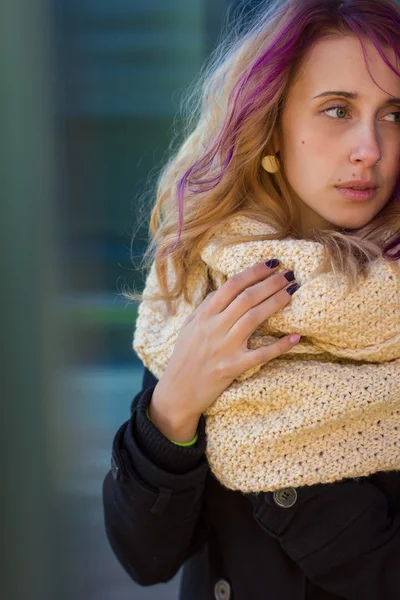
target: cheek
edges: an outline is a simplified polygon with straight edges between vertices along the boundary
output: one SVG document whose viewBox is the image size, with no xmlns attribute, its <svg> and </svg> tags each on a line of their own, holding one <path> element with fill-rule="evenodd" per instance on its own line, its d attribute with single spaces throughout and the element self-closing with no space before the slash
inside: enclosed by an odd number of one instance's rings
<svg viewBox="0 0 400 600">
<path fill-rule="evenodd" d="M 291 150 L 287 153 L 297 162 L 304 161 L 308 164 L 311 160 L 314 164 L 316 160 L 319 164 L 323 163 L 325 159 L 333 153 L 332 144 L 327 142 L 327 137 L 321 133 L 318 129 L 304 126 L 297 131 L 293 132 L 289 135 L 288 144 L 287 148 Z"/>
<path fill-rule="evenodd" d="M 400 175 L 400 142 L 397 151 L 397 156 L 395 153 L 394 163 L 393 168 L 395 172 L 399 175 Z"/>
<path fill-rule="evenodd" d="M 292 184 L 299 183 L 302 185 L 308 184 L 312 186 L 314 181 L 316 183 L 320 175 L 323 179 L 330 173 L 335 155 L 339 151 L 339 157 L 343 154 L 343 150 L 334 148 L 334 143 L 327 140 L 327 136 L 321 131 L 321 127 L 315 127 L 315 124 L 304 121 L 300 123 L 296 122 L 294 127 L 290 118 L 286 123 L 283 129 L 284 141 L 283 147 L 285 163 L 285 169 L 289 180 Z"/>
<path fill-rule="evenodd" d="M 381 167 L 381 171 L 383 174 L 383 178 L 386 179 L 397 180 L 400 176 L 400 143 L 395 150 L 383 150 L 383 159 Z M 384 160 L 386 155 L 386 161 Z"/>
<path fill-rule="evenodd" d="M 300 137 L 293 142 L 292 151 L 288 157 L 288 165 L 291 170 L 295 170 L 298 177 L 302 179 L 307 179 L 311 182 L 317 180 L 319 175 L 323 175 L 331 169 L 333 152 L 331 147 L 328 146 L 326 140 L 315 134 Z"/>
<path fill-rule="evenodd" d="M 318 161 L 318 164 L 322 164 L 332 157 L 336 155 L 340 156 L 343 152 L 343 147 L 341 144 L 337 144 L 327 136 L 322 130 L 322 128 L 315 127 L 313 131 L 303 138 L 305 142 L 302 147 L 305 151 L 313 156 L 314 160 Z M 340 146 L 336 149 L 336 145 Z"/>
</svg>

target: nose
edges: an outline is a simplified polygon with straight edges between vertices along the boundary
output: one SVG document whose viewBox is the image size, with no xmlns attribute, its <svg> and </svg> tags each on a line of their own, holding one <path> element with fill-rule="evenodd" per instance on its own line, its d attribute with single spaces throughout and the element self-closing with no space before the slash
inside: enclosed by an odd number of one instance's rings
<svg viewBox="0 0 400 600">
<path fill-rule="evenodd" d="M 378 133 L 374 124 L 368 125 L 363 124 L 358 132 L 352 131 L 353 137 L 353 145 L 350 156 L 350 159 L 353 164 L 363 163 L 369 167 L 374 167 L 381 157 L 381 145 Z"/>
</svg>

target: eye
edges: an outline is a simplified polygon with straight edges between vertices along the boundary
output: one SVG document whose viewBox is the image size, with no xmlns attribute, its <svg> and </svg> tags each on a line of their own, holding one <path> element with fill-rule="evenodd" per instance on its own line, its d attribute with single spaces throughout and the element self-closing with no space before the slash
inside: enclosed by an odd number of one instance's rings
<svg viewBox="0 0 400 600">
<path fill-rule="evenodd" d="M 338 106 L 331 107 L 321 112 L 327 113 L 333 111 L 341 111 L 341 114 L 346 113 L 349 111 L 349 107 L 348 107 L 345 105 L 336 105 Z M 343 120 L 343 117 L 340 116 L 335 118 L 338 118 L 336 119 Z"/>
<path fill-rule="evenodd" d="M 400 124 L 400 112 L 393 112 L 391 113 L 387 113 L 389 114 L 385 116 L 393 116 L 395 117 L 393 121 L 389 121 L 391 122 Z"/>
<path fill-rule="evenodd" d="M 346 115 L 350 110 L 349 106 L 343 105 L 337 105 L 324 110 L 322 112 L 327 114 L 334 111 L 342 111 L 337 113 L 338 117 L 331 117 L 337 120 L 344 120 Z M 394 112 L 388 113 L 385 117 L 392 117 L 394 118 L 388 121 L 396 124 L 400 124 L 400 112 Z"/>
</svg>

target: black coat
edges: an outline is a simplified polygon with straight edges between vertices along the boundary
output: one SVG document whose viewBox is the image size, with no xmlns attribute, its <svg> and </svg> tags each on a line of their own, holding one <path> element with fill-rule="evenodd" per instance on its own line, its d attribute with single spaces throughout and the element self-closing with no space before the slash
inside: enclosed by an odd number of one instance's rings
<svg viewBox="0 0 400 600">
<path fill-rule="evenodd" d="M 211 472 L 204 453 L 206 445 L 204 416 L 200 418 L 198 442 L 192 447 L 180 447 L 167 440 L 146 417 L 146 409 L 158 380 L 145 368 L 142 389 L 132 401 L 131 418 L 120 427 L 113 441 L 111 468 L 104 480 L 103 495 L 105 526 L 109 542 L 120 563 L 134 581 L 144 586 L 168 582 L 184 564 L 179 600 L 326 600 L 331 599 L 366 600 L 400 600 L 400 471 L 380 472 L 368 477 L 312 486 L 284 489 L 275 493 L 246 494 L 224 488 Z"/>
</svg>

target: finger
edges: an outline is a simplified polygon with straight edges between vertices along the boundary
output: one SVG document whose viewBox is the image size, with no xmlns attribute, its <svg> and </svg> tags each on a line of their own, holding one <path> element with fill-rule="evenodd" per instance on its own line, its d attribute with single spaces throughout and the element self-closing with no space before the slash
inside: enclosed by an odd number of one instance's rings
<svg viewBox="0 0 400 600">
<path fill-rule="evenodd" d="M 263 281 L 262 281 L 243 290 L 228 307 L 223 313 L 223 317 L 227 324 L 229 332 L 234 335 L 238 335 L 241 340 L 248 336 L 264 321 L 274 312 L 282 308 L 291 301 L 289 294 L 281 292 L 292 283 L 287 280 L 284 273 L 275 273 Z"/>
<path fill-rule="evenodd" d="M 246 349 L 240 360 L 240 368 L 244 372 L 254 367 L 267 363 L 271 360 L 287 352 L 297 344 L 300 340 L 300 336 L 297 334 L 289 334 L 267 346 L 255 349 Z"/>
<path fill-rule="evenodd" d="M 292 284 L 292 282 L 288 282 L 282 274 L 277 274 L 268 281 L 268 286 L 267 291 L 265 288 L 267 283 L 263 283 L 246 290 L 232 303 L 225 312 L 229 318 L 232 325 L 228 331 L 229 335 L 241 342 L 245 340 L 265 321 L 273 314 L 282 309 L 290 303 L 292 296 L 286 291 Z"/>
<path fill-rule="evenodd" d="M 238 273 L 227 279 L 227 280 L 217 291 L 218 293 L 214 295 L 210 302 L 207 306 L 207 310 L 214 314 L 218 314 L 226 309 L 236 297 L 248 287 L 253 285 L 265 279 L 275 272 L 278 267 L 272 268 L 267 267 L 265 263 L 261 262 L 254 265 L 243 271 Z"/>
</svg>

